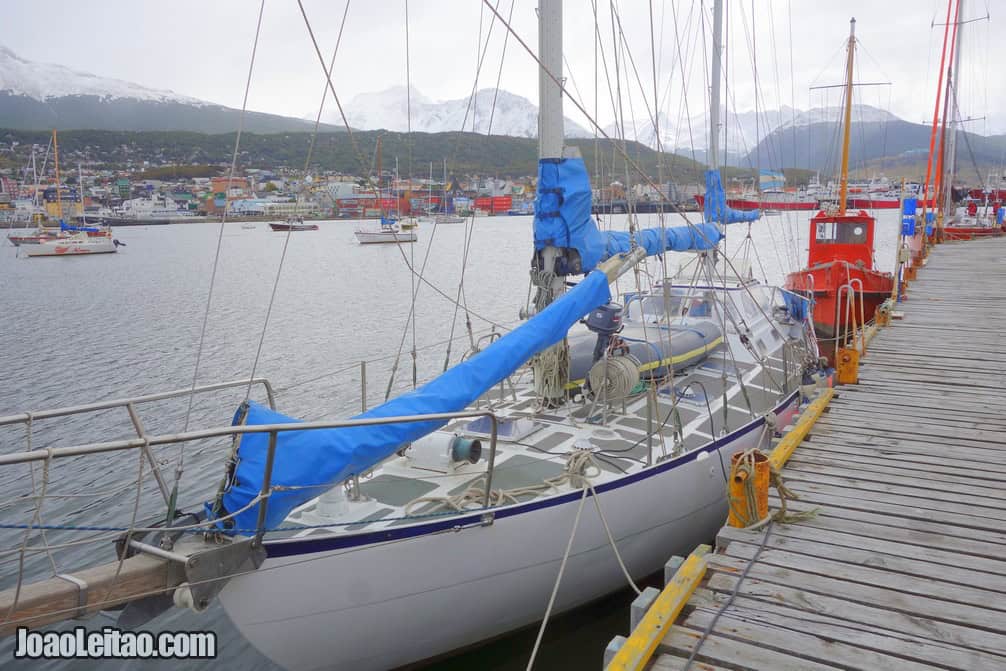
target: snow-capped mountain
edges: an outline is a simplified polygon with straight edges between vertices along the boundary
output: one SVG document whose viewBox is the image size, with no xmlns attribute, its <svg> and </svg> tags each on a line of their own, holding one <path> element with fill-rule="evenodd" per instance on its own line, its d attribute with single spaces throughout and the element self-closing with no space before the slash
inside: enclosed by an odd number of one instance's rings
<svg viewBox="0 0 1006 671">
<path fill-rule="evenodd" d="M 40 101 L 67 96 L 94 96 L 105 99 L 122 98 L 161 102 L 177 102 L 195 105 L 207 104 L 202 101 L 165 90 L 156 90 L 122 80 L 102 77 L 55 64 L 33 62 L 22 58 L 8 48 L 0 45 L 0 90 L 11 95 L 21 95 Z"/>
<path fill-rule="evenodd" d="M 231 132 L 237 129 L 239 110 L 196 99 L 170 91 L 153 89 L 129 82 L 78 71 L 61 65 L 35 62 L 23 58 L 0 44 L 0 127 L 25 130 L 62 129 L 139 130 L 177 130 L 216 133 Z M 245 118 L 245 129 L 254 132 L 310 131 L 314 124 L 303 120 L 249 111 Z"/>
<path fill-rule="evenodd" d="M 837 106 L 819 107 L 810 110 L 799 112 L 794 119 L 784 119 L 783 127 L 789 127 L 793 125 L 800 127 L 807 126 L 818 123 L 834 123 L 841 119 L 844 113 L 844 108 Z M 852 123 L 878 123 L 901 120 L 897 116 L 885 110 L 865 104 L 854 104 L 851 113 Z"/>
<path fill-rule="evenodd" d="M 367 130 L 382 129 L 403 132 L 409 129 L 409 105 L 411 104 L 411 129 L 420 132 L 447 132 L 463 130 L 476 133 L 522 137 L 537 137 L 538 107 L 526 98 L 503 90 L 485 89 L 477 91 L 471 106 L 467 97 L 453 100 L 433 101 L 412 87 L 410 97 L 405 86 L 397 86 L 382 91 L 361 94 L 352 99 L 346 106 L 347 119 L 352 127 Z M 566 119 L 565 128 L 567 137 L 588 137 L 592 135 L 580 125 Z M 338 112 L 327 114 L 326 119 L 331 124 L 339 123 Z"/>
<path fill-rule="evenodd" d="M 745 153 L 754 147 L 758 142 L 779 128 L 802 127 L 816 123 L 833 122 L 840 118 L 842 110 L 838 107 L 824 107 L 803 111 L 784 106 L 779 109 L 736 113 L 723 111 L 721 118 L 727 148 Z M 687 153 L 694 147 L 697 152 L 708 147 L 708 116 L 704 113 L 687 120 L 676 120 L 662 113 L 658 119 L 660 128 L 661 144 L 666 150 Z M 625 139 L 636 140 L 653 148 L 657 146 L 652 119 L 626 120 L 625 127 Z M 867 105 L 854 105 L 852 115 L 854 123 L 866 123 L 898 120 L 898 117 L 885 110 Z M 604 131 L 613 137 L 620 137 L 616 124 L 609 124 Z"/>
</svg>

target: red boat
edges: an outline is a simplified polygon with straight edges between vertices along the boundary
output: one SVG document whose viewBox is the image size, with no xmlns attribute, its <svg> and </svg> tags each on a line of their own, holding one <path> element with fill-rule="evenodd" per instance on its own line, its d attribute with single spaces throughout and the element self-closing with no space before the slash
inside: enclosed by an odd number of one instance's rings
<svg viewBox="0 0 1006 671">
<path fill-rule="evenodd" d="M 847 207 L 854 209 L 897 209 L 900 205 L 900 198 L 887 196 L 859 196 L 859 197 L 848 198 Z"/>
<path fill-rule="evenodd" d="M 864 319 L 868 321 L 874 318 L 877 307 L 891 296 L 894 282 L 893 275 L 874 269 L 873 250 L 875 219 L 863 210 L 853 214 L 844 214 L 820 212 L 811 219 L 810 242 L 807 268 L 787 275 L 785 288 L 813 299 L 813 319 L 822 355 L 833 358 L 836 341 L 854 321 L 858 324 Z M 855 314 L 850 314 L 849 305 L 854 305 Z"/>
<path fill-rule="evenodd" d="M 980 204 L 973 200 L 969 200 L 965 206 L 956 216 L 939 230 L 939 236 L 944 240 L 970 240 L 979 238 L 998 237 L 1006 235 L 1006 220 L 1000 220 L 999 212 L 1003 205 L 1000 201 Z"/>
<path fill-rule="evenodd" d="M 820 211 L 811 219 L 807 268 L 787 275 L 785 288 L 812 299 L 813 321 L 821 352 L 833 366 L 835 351 L 855 324 L 859 325 L 874 318 L 877 307 L 893 294 L 894 276 L 874 269 L 873 251 L 875 219 L 864 210 L 847 214 L 849 144 L 850 132 L 855 19 L 853 19 L 848 45 L 847 80 L 840 193 L 837 212 Z"/>
<path fill-rule="evenodd" d="M 818 207 L 818 201 L 813 198 L 796 196 L 791 199 L 781 200 L 772 200 L 764 197 L 760 198 L 727 198 L 726 202 L 729 207 L 745 210 L 759 209 L 764 210 L 789 211 L 812 211 Z M 701 208 L 704 204 L 704 195 L 696 195 L 695 199 Z"/>
</svg>

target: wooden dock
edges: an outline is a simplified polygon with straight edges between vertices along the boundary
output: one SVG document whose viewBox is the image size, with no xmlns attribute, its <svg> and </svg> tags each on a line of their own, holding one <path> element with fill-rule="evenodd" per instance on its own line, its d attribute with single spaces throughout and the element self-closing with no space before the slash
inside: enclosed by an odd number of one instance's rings
<svg viewBox="0 0 1006 671">
<path fill-rule="evenodd" d="M 670 670 L 767 669 L 783 671 L 822 669 L 1006 669 L 1006 299 L 1006 238 L 937 246 L 901 307 L 905 318 L 878 332 L 860 366 L 859 384 L 842 387 L 782 470 L 785 485 L 800 497 L 787 503 L 788 512 L 808 512 L 811 517 L 791 524 L 774 523 L 755 531 L 724 527 L 717 536 L 715 553 L 696 552 L 686 560 L 651 607 L 643 596 L 641 621 L 628 638 L 612 641 L 607 668 Z"/>
</svg>

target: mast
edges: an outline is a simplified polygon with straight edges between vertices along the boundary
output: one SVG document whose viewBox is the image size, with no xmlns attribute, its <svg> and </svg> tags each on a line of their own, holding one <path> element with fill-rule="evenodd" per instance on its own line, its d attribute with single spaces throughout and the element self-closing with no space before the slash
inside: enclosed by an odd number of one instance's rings
<svg viewBox="0 0 1006 671">
<path fill-rule="evenodd" d="M 382 139 L 380 135 L 379 135 L 376 142 L 376 159 L 377 181 L 377 188 L 376 193 L 379 216 L 383 226 L 384 221 L 384 216 L 382 190 L 382 158 L 381 145 Z"/>
<path fill-rule="evenodd" d="M 929 193 L 930 180 L 932 176 L 933 158 L 936 147 L 936 136 L 939 118 L 940 102 L 943 86 L 943 80 L 947 43 L 949 35 L 951 11 L 954 5 L 954 0 L 948 0 L 947 11 L 940 64 L 938 73 L 937 94 L 935 103 L 927 165 L 926 176 L 922 186 L 922 204 L 923 234 L 917 237 L 924 238 L 925 222 L 928 202 L 930 198 Z M 956 23 L 958 16 L 954 15 L 954 22 Z M 915 252 L 920 254 L 922 249 Z"/>
<path fill-rule="evenodd" d="M 936 158 L 936 165 L 934 175 L 934 202 L 933 209 L 937 214 L 935 225 L 938 228 L 942 226 L 942 218 L 944 211 L 942 198 L 945 187 L 945 159 L 947 147 L 947 130 L 950 125 L 950 118 L 952 113 L 951 98 L 953 91 L 953 79 L 950 74 L 954 61 L 954 56 L 959 24 L 959 14 L 960 4 L 956 1 L 950 45 L 950 59 L 947 63 L 946 82 L 946 90 L 943 97 L 943 112 L 939 132 L 939 146 Z"/>
<path fill-rule="evenodd" d="M 562 0 L 539 0 L 538 15 L 539 34 L 538 55 L 540 61 L 539 72 L 539 190 L 542 171 L 541 165 L 545 161 L 561 161 L 564 153 L 564 123 L 562 107 L 562 89 L 560 84 L 563 80 L 562 41 Z M 532 365 L 535 392 L 551 407 L 561 405 L 567 393 L 565 387 L 569 378 L 569 362 L 568 341 L 563 339 L 534 357 Z M 532 261 L 532 280 L 536 286 L 535 309 L 541 310 L 565 293 L 564 250 L 552 245 L 542 248 Z"/>
<path fill-rule="evenodd" d="M 851 130 L 851 118 L 853 83 L 853 76 L 855 41 L 855 27 L 856 21 L 854 17 L 850 21 L 850 34 L 848 44 L 847 66 L 844 117 L 842 157 L 840 180 L 839 209 L 839 217 L 846 214 L 848 188 L 848 175 L 849 153 Z"/>
<path fill-rule="evenodd" d="M 951 88 L 948 96 L 950 107 L 948 116 L 950 120 L 948 126 L 950 135 L 947 142 L 946 167 L 947 177 L 944 181 L 945 196 L 943 204 L 944 217 L 953 215 L 953 179 L 956 169 L 956 143 L 960 113 L 957 105 L 959 85 L 960 59 L 963 30 L 963 23 L 959 23 L 953 28 L 956 32 L 954 48 L 951 81 Z M 958 0 L 955 15 L 960 19 L 964 5 L 964 0 Z M 943 223 L 941 220 L 939 224 L 941 228 Z"/>
<path fill-rule="evenodd" d="M 562 157 L 563 147 L 563 116 L 562 89 L 556 81 L 563 82 L 562 43 L 562 0 L 539 0 L 539 57 L 541 64 L 539 75 L 539 159 L 556 159 Z"/>
<path fill-rule="evenodd" d="M 711 71 L 710 114 L 709 167 L 714 170 L 719 168 L 718 152 L 719 148 L 718 136 L 720 123 L 719 118 L 720 110 L 721 64 L 721 57 L 723 48 L 722 39 L 723 9 L 721 0 L 715 0 L 713 6 L 713 25 Z"/>
<path fill-rule="evenodd" d="M 78 195 L 80 203 L 80 214 L 83 225 L 86 225 L 86 217 L 84 205 L 82 166 L 78 161 Z"/>
<path fill-rule="evenodd" d="M 56 188 L 58 215 L 59 220 L 62 221 L 63 216 L 60 187 L 61 180 L 60 179 L 58 147 L 57 134 L 55 128 L 53 132 L 54 158 L 55 166 Z"/>
<path fill-rule="evenodd" d="M 39 199 L 39 178 L 37 170 L 35 150 L 37 146 L 33 145 L 32 148 L 31 159 L 33 178 L 34 189 L 33 202 L 34 208 L 32 214 L 32 220 L 36 218 Z"/>
</svg>

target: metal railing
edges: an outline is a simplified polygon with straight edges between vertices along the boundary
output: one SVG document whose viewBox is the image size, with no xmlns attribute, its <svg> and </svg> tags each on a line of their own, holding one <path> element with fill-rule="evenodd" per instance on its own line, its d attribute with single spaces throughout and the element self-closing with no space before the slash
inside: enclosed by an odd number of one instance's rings
<svg viewBox="0 0 1006 671">
<path fill-rule="evenodd" d="M 140 447 L 152 470 L 153 476 L 166 503 L 170 502 L 170 490 L 157 462 L 150 451 L 150 445 L 144 425 L 136 409 L 137 405 L 202 393 L 244 386 L 250 388 L 255 385 L 260 385 L 264 388 L 270 408 L 275 410 L 275 393 L 268 379 L 259 377 L 198 386 L 158 393 L 39 411 L 18 413 L 13 415 L 0 416 L 0 427 L 15 424 L 26 424 L 30 432 L 33 421 L 64 417 L 124 407 L 141 443 Z"/>
<path fill-rule="evenodd" d="M 290 431 L 306 431 L 341 428 L 487 417 L 491 423 L 489 452 L 483 505 L 489 507 L 498 440 L 498 419 L 492 410 L 463 410 L 455 412 L 311 422 L 229 426 L 148 436 L 143 432 L 141 423 L 136 425 L 139 437 L 135 438 L 33 450 L 0 455 L 0 466 L 45 461 L 54 459 L 137 449 L 142 450 L 157 472 L 156 463 L 150 451 L 151 447 L 229 436 L 233 437 L 249 434 L 270 434 L 263 474 L 263 482 L 258 497 L 260 501 L 256 529 L 256 540 L 260 542 L 266 530 L 264 526 L 271 488 L 271 481 L 279 433 Z M 136 413 L 132 408 L 137 403 L 171 398 L 193 391 L 189 389 L 179 392 L 170 392 L 34 413 L 25 413 L 0 418 L 0 424 L 27 423 L 38 417 L 55 417 L 125 406 L 132 416 Z M 248 384 L 248 380 L 199 387 L 196 391 L 208 391 Z M 266 388 L 271 401 L 272 397 L 271 388 L 266 380 L 260 379 Z M 163 487 L 164 483 L 157 474 L 158 484 Z"/>
</svg>

